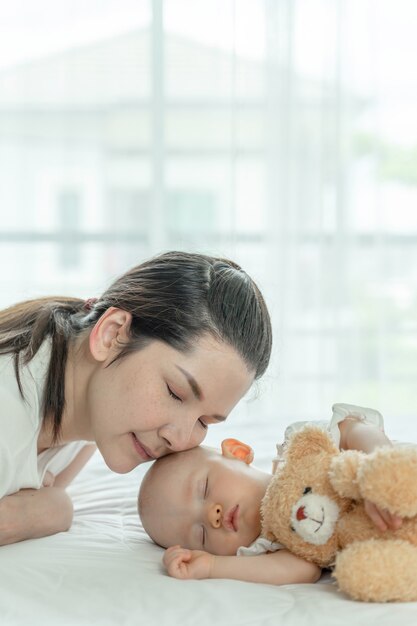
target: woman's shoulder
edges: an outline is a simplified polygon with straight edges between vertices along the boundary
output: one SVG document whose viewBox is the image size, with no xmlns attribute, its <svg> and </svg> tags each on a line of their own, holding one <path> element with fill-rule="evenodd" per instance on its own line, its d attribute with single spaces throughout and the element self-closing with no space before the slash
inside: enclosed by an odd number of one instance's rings
<svg viewBox="0 0 417 626">
<path fill-rule="evenodd" d="M 49 363 L 50 346 L 44 342 L 38 352 L 30 363 L 19 367 L 19 374 L 23 397 L 20 390 L 16 375 L 14 354 L 0 355 L 0 468 L 0 497 L 27 487 L 37 488 L 40 486 L 37 468 L 37 437 L 42 421 L 42 401 L 43 385 Z"/>
<path fill-rule="evenodd" d="M 36 430 L 40 427 L 41 419 L 42 395 L 50 357 L 50 341 L 46 340 L 41 346 L 34 358 L 26 365 L 19 364 L 19 373 L 20 387 L 17 379 L 15 358 L 13 354 L 0 355 L 0 421 L 2 432 L 2 436 L 9 431 L 15 432 L 23 429 Z"/>
</svg>

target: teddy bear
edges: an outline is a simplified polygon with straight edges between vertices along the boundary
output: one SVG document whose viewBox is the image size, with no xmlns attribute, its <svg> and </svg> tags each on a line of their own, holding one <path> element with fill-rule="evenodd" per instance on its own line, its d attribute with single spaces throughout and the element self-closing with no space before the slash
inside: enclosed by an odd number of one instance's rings
<svg viewBox="0 0 417 626">
<path fill-rule="evenodd" d="M 358 451 L 339 451 L 325 430 L 309 425 L 294 433 L 288 443 L 285 454 L 285 461 L 273 476 L 261 505 L 262 535 L 271 541 L 281 543 L 291 552 L 322 567 L 334 567 L 333 574 L 340 589 L 354 599 L 379 602 L 394 601 L 417 601 L 417 446 L 382 447 L 367 455 Z M 365 512 L 363 499 L 368 499 L 380 507 L 404 518 L 399 530 L 379 531 Z"/>
</svg>

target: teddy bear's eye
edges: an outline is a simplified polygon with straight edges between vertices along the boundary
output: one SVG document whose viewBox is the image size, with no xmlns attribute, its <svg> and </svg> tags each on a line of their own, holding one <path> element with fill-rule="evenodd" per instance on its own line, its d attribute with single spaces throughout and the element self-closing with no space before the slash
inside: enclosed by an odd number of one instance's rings
<svg viewBox="0 0 417 626">
<path fill-rule="evenodd" d="M 290 526 L 291 531 L 295 532 L 295 528 L 292 526 Z"/>
<path fill-rule="evenodd" d="M 311 487 L 306 487 L 303 492 L 303 495 L 305 495 L 313 490 L 312 489 Z"/>
</svg>

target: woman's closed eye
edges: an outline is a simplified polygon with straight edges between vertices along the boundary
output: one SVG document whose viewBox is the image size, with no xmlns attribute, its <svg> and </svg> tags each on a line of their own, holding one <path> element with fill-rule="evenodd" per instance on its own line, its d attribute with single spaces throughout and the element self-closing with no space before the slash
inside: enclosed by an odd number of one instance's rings
<svg viewBox="0 0 417 626">
<path fill-rule="evenodd" d="M 166 384 L 169 395 L 175 400 L 181 402 L 182 402 L 182 399 L 174 393 L 174 392 L 168 384 L 168 383 Z"/>
<path fill-rule="evenodd" d="M 172 389 L 167 382 L 166 385 L 169 395 L 177 402 L 183 402 L 182 398 L 179 397 Z M 208 425 L 204 420 L 203 418 L 199 418 L 198 421 L 200 425 L 204 430 L 208 430 Z"/>
</svg>

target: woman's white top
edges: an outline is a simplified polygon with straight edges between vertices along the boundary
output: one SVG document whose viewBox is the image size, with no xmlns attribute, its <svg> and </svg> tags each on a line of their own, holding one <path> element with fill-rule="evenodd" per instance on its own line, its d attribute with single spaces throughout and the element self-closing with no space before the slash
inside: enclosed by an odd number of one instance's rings
<svg viewBox="0 0 417 626">
<path fill-rule="evenodd" d="M 42 396 L 50 358 L 51 340 L 47 339 L 43 343 L 36 355 L 27 365 L 20 368 L 20 378 L 24 396 L 24 400 L 20 393 L 15 374 L 14 363 L 14 355 L 0 355 L 0 498 L 14 493 L 24 488 L 41 488 L 46 469 L 55 475 L 67 467 L 87 442 L 78 441 L 48 449 L 37 455 L 37 442 L 43 419 L 42 410 Z"/>
<path fill-rule="evenodd" d="M 304 421 L 296 422 L 288 426 L 285 432 L 285 438 L 284 443 L 276 445 L 277 454 L 273 461 L 273 473 L 275 473 L 280 463 L 285 463 L 284 453 L 289 437 L 296 431 L 307 425 L 314 425 L 328 431 L 336 446 L 340 448 L 340 434 L 339 423 L 343 421 L 347 416 L 352 416 L 363 422 L 374 425 L 383 431 L 384 427 L 383 417 L 378 411 L 371 408 L 362 407 L 340 403 L 332 406 L 333 415 L 330 421 Z M 267 552 L 273 552 L 285 548 L 281 544 L 272 542 L 260 536 L 248 547 L 243 546 L 237 549 L 237 556 L 253 556 Z"/>
</svg>

